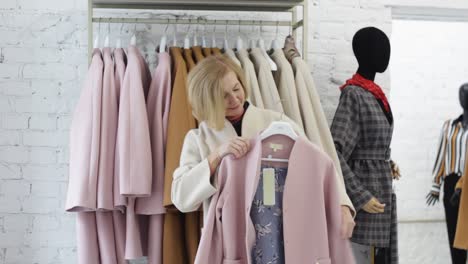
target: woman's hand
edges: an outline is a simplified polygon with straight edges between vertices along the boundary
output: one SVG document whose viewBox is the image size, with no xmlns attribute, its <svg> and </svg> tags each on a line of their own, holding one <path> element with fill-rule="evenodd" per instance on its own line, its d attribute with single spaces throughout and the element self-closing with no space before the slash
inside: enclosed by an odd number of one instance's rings
<svg viewBox="0 0 468 264">
<path fill-rule="evenodd" d="M 380 213 L 384 213 L 385 204 L 381 204 L 374 196 L 367 204 L 363 206 L 363 210 L 367 212 L 368 213 L 375 214 Z"/>
<path fill-rule="evenodd" d="M 248 139 L 243 137 L 236 137 L 224 143 L 220 146 L 208 156 L 208 160 L 210 168 L 211 175 L 213 175 L 220 162 L 223 157 L 229 154 L 233 154 L 236 158 L 240 158 L 244 156 L 250 149 L 250 143 Z"/>
<path fill-rule="evenodd" d="M 344 239 L 348 239 L 352 237 L 353 230 L 355 226 L 355 223 L 351 213 L 351 209 L 347 206 L 342 205 L 341 208 L 342 215 L 341 232 L 341 237 Z"/>
<path fill-rule="evenodd" d="M 250 149 L 250 143 L 248 139 L 243 137 L 236 137 L 223 144 L 217 148 L 216 152 L 217 152 L 219 157 L 221 158 L 229 154 L 233 154 L 236 158 L 240 158 L 244 156 Z"/>
</svg>

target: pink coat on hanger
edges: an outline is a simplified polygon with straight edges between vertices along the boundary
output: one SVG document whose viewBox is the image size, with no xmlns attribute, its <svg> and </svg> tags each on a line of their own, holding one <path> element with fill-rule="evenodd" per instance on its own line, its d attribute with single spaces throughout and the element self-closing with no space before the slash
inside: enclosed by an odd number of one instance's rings
<svg viewBox="0 0 468 264">
<path fill-rule="evenodd" d="M 148 264 L 158 264 L 162 263 L 162 246 L 163 222 L 165 210 L 163 203 L 164 177 L 164 160 L 167 124 L 171 93 L 171 60 L 170 56 L 167 52 L 159 53 L 158 65 L 154 72 L 147 99 L 147 107 L 151 142 L 153 171 L 151 196 L 138 198 L 136 200 L 136 213 L 139 214 L 149 215 Z"/>
<path fill-rule="evenodd" d="M 70 147 L 69 180 L 66 204 L 65 209 L 70 212 L 95 211 L 97 206 L 98 163 L 99 159 L 101 116 L 102 88 L 103 82 L 103 63 L 101 51 L 94 48 L 91 61 L 84 86 L 81 92 L 80 98 L 76 106 L 70 130 Z"/>
<path fill-rule="evenodd" d="M 287 176 L 283 194 L 283 222 L 285 263 L 354 264 L 355 261 L 350 248 L 349 241 L 340 238 L 341 212 L 334 166 L 330 158 L 304 137 L 300 137 L 295 141 L 284 135 L 274 135 L 263 140 L 258 136 L 251 140 L 251 149 L 249 153 L 240 159 L 235 159 L 232 155 L 225 157 L 220 165 L 217 176 L 217 186 L 218 190 L 212 197 L 209 208 L 196 258 L 195 264 L 214 264 L 225 263 L 248 264 L 252 263 L 251 250 L 256 240 L 256 233 L 250 215 L 251 205 L 258 186 L 260 174 L 261 158 L 271 154 L 276 158 L 289 159 Z M 282 146 L 279 150 L 274 152 L 269 149 L 273 144 Z"/>
<path fill-rule="evenodd" d="M 120 194 L 131 197 L 142 197 L 151 195 L 152 164 L 150 139 L 146 106 L 146 97 L 151 80 L 150 72 L 146 63 L 139 51 L 135 46 L 129 46 L 128 51 L 128 62 L 122 86 L 120 92 L 118 127 L 117 141 L 119 161 L 116 165 L 120 180 Z"/>
<path fill-rule="evenodd" d="M 120 48 L 116 48 L 114 51 L 115 75 L 115 80 L 114 84 L 115 84 L 116 95 L 118 99 L 117 103 L 117 107 L 119 108 L 120 96 L 120 91 L 123 84 L 126 69 L 127 59 L 124 49 Z M 120 194 L 120 177 L 118 169 L 114 169 L 114 181 L 113 185 L 114 189 L 113 188 L 114 196 L 114 207 L 122 212 L 125 212 L 125 208 L 127 204 L 127 200 L 126 197 Z M 119 146 L 120 145 L 116 144 L 115 155 L 115 164 L 119 164 L 120 160 L 119 155 Z M 118 166 L 113 166 L 116 168 Z"/>
</svg>

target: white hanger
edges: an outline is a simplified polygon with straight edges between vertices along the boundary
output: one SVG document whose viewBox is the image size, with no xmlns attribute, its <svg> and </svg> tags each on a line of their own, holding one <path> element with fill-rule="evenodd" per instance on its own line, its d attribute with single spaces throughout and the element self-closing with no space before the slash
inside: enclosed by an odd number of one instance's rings
<svg viewBox="0 0 468 264">
<path fill-rule="evenodd" d="M 206 20 L 205 23 L 203 27 L 202 36 L 202 47 L 205 48 L 207 47 L 206 40 Z"/>
<path fill-rule="evenodd" d="M 108 47 L 110 46 L 109 42 L 110 28 L 110 20 L 108 24 L 108 29 L 107 34 L 105 38 L 104 45 L 104 47 Z"/>
<path fill-rule="evenodd" d="M 177 38 L 176 34 L 177 32 L 177 17 L 176 19 L 176 23 L 174 24 L 173 39 L 173 46 L 176 47 L 177 47 Z"/>
<path fill-rule="evenodd" d="M 116 42 L 116 48 L 120 48 L 122 47 L 121 40 L 122 29 L 124 24 L 122 22 L 120 29 Z"/>
<path fill-rule="evenodd" d="M 243 47 L 243 41 L 241 37 L 240 25 L 241 21 L 239 19 L 238 37 L 237 35 L 236 44 L 236 50 L 238 51 L 242 49 Z"/>
<path fill-rule="evenodd" d="M 137 19 L 135 19 L 134 32 L 133 36 L 131 37 L 130 44 L 131 45 L 135 46 L 136 44 L 136 25 Z"/>
<path fill-rule="evenodd" d="M 211 48 L 215 48 L 217 47 L 216 42 L 216 35 L 215 37 L 216 29 L 216 20 L 214 20 L 214 26 L 212 34 L 212 39 Z"/>
<path fill-rule="evenodd" d="M 189 36 L 191 24 L 190 23 L 190 19 L 189 22 L 189 27 L 185 36 L 184 41 L 184 49 L 190 49 L 190 40 Z"/>
<path fill-rule="evenodd" d="M 297 140 L 298 136 L 297 134 L 289 123 L 284 121 L 274 121 L 260 134 L 261 140 L 263 140 L 273 135 L 284 135 L 289 137 L 294 140 Z"/>
<path fill-rule="evenodd" d="M 269 64 L 272 71 L 276 71 L 277 70 L 277 66 L 276 64 L 269 56 L 266 52 L 264 41 L 261 36 L 261 32 L 262 28 L 260 24 L 260 32 L 258 42 L 258 47 L 260 48 L 261 52 L 266 60 L 267 60 Z"/>
<path fill-rule="evenodd" d="M 193 36 L 193 46 L 198 46 L 198 39 L 197 41 L 198 35 L 198 20 L 197 18 L 197 23 L 194 35 Z"/>
<path fill-rule="evenodd" d="M 224 34 L 223 47 L 224 51 L 225 50 L 229 49 L 229 45 L 227 37 L 227 33 L 228 27 L 227 20 L 226 22 Z"/>
<path fill-rule="evenodd" d="M 99 48 L 99 41 L 100 29 L 100 25 L 101 19 L 99 19 L 98 22 L 98 31 L 96 37 L 94 41 L 93 47 L 94 49 Z"/>
<path fill-rule="evenodd" d="M 273 121 L 260 135 L 261 140 L 263 140 L 271 136 L 276 135 L 284 135 L 289 137 L 294 140 L 297 140 L 298 136 L 289 123 L 284 121 Z M 287 159 L 282 159 L 274 158 L 270 155 L 269 154 L 267 158 L 261 158 L 262 161 L 284 162 L 289 162 L 289 160 Z"/>
<path fill-rule="evenodd" d="M 275 50 L 280 48 L 281 47 L 278 39 L 279 25 L 279 21 L 277 21 L 276 30 L 275 38 L 272 40 L 271 45 L 271 50 Z"/>
<path fill-rule="evenodd" d="M 168 24 L 166 25 L 164 33 L 160 40 L 159 49 L 159 53 L 162 53 L 166 51 L 167 41 L 167 31 L 169 24 L 169 18 L 168 20 Z"/>
</svg>

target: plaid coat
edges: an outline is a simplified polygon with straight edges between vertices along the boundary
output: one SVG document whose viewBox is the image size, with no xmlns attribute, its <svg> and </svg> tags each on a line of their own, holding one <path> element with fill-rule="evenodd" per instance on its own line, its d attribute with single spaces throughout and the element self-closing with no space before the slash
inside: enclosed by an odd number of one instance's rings
<svg viewBox="0 0 468 264">
<path fill-rule="evenodd" d="M 331 130 L 342 168 L 347 192 L 355 207 L 357 214 L 355 219 L 356 225 L 351 240 L 356 243 L 378 247 L 391 248 L 392 254 L 392 264 L 398 263 L 397 240 L 397 233 L 396 198 L 392 188 L 392 180 L 390 162 L 390 146 L 393 129 L 393 122 L 391 115 L 387 116 L 376 98 L 369 92 L 359 86 L 348 86 L 342 91 L 339 104 L 332 125 Z M 373 197 L 377 198 L 381 203 L 386 204 L 385 212 L 380 214 L 371 214 L 366 212 L 361 208 Z"/>
</svg>

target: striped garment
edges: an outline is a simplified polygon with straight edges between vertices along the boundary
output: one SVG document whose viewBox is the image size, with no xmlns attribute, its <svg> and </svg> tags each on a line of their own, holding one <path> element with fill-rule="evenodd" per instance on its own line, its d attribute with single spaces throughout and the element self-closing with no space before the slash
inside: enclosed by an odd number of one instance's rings
<svg viewBox="0 0 468 264">
<path fill-rule="evenodd" d="M 463 173 L 465 168 L 466 145 L 468 134 L 468 130 L 464 129 L 461 121 L 463 116 L 458 117 L 460 118 L 446 121 L 443 126 L 439 139 L 438 151 L 435 164 L 433 170 L 433 184 L 431 190 L 432 193 L 436 194 L 440 194 L 440 188 L 444 178 L 448 175 L 455 174 L 460 177 Z"/>
</svg>

